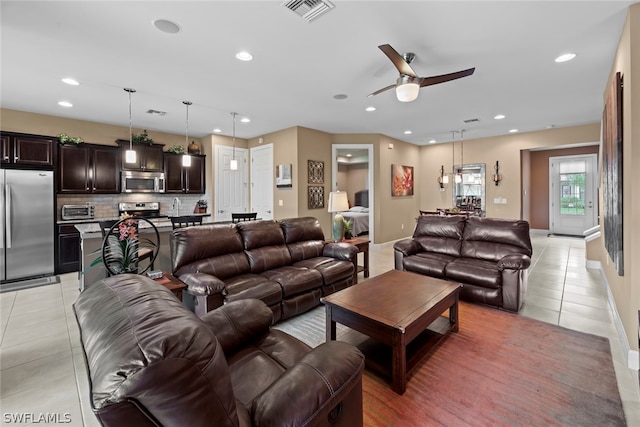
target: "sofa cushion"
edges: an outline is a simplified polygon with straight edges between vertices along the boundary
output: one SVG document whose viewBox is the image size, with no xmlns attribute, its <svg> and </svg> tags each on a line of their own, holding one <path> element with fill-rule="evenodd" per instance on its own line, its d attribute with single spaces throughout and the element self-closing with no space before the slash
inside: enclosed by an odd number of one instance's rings
<svg viewBox="0 0 640 427">
<path fill-rule="evenodd" d="M 464 230 L 464 241 L 462 245 L 461 253 L 462 257 L 477 258 L 497 262 L 503 257 L 510 254 L 523 254 L 530 257 L 532 254 L 532 249 L 529 230 L 529 224 L 527 221 L 489 218 L 470 217 Z"/>
<path fill-rule="evenodd" d="M 320 256 L 323 254 L 323 251 L 326 244 L 324 241 L 316 240 L 311 240 L 307 241 L 303 241 L 287 244 L 290 253 L 292 262 L 297 262 L 303 260 Z"/>
<path fill-rule="evenodd" d="M 444 217 L 431 215 L 423 215 L 418 218 L 416 227 L 414 231 L 413 238 L 420 244 L 424 251 L 444 254 L 454 256 L 460 256 L 460 252 L 463 235 L 463 231 L 465 227 L 465 217 L 459 216 Z"/>
<path fill-rule="evenodd" d="M 302 241 L 324 241 L 324 236 L 322 228 L 318 219 L 311 217 L 303 217 L 299 218 L 293 218 L 280 220 L 280 225 L 282 228 L 285 238 L 286 243 L 289 244 Z"/>
<path fill-rule="evenodd" d="M 403 258 L 403 266 L 405 270 L 437 278 L 445 278 L 445 266 L 456 257 L 439 253 L 427 252 L 420 252 L 420 253 Z"/>
<path fill-rule="evenodd" d="M 172 270 L 175 275 L 198 272 L 202 265 L 201 261 L 212 259 L 208 271 L 217 271 L 218 264 L 225 264 L 224 270 L 232 264 L 228 274 L 222 273 L 221 279 L 234 274 L 240 274 L 248 271 L 249 266 L 243 253 L 244 248 L 241 236 L 232 224 L 212 224 L 195 227 L 190 227 L 173 230 L 170 241 Z M 232 258 L 223 258 L 220 262 L 214 259 L 219 256 L 227 257 L 232 254 L 238 254 Z M 200 262 L 199 266 L 189 266 L 195 262 Z M 218 275 L 212 272 L 208 274 Z"/>
<path fill-rule="evenodd" d="M 265 271 L 261 275 L 272 281 L 279 283 L 282 288 L 283 298 L 287 298 L 314 289 L 322 287 L 323 279 L 320 273 L 315 270 L 293 266 L 285 266 Z"/>
<path fill-rule="evenodd" d="M 222 280 L 239 275 L 251 272 L 249 260 L 244 252 L 238 252 L 197 260 L 189 264 L 184 265 L 175 271 L 173 275 L 180 276 L 189 273 L 205 273 L 216 277 Z"/>
<path fill-rule="evenodd" d="M 342 261 L 329 257 L 318 256 L 314 258 L 306 259 L 292 264 L 296 267 L 302 267 L 316 270 L 322 275 L 323 285 L 326 286 L 353 276 L 353 263 L 346 261 Z"/>
<path fill-rule="evenodd" d="M 282 298 L 282 287 L 276 282 L 270 281 L 264 276 L 253 274 L 245 274 L 225 280 L 226 290 L 226 300 L 231 301 L 254 298 L 262 301 L 269 306 L 278 304 Z"/>
<path fill-rule="evenodd" d="M 495 262 L 472 258 L 457 258 L 446 264 L 445 274 L 446 280 L 458 281 L 473 284 L 482 287 L 496 289 L 502 287 L 502 274 Z"/>
<path fill-rule="evenodd" d="M 237 228 L 242 238 L 244 249 L 248 251 L 257 248 L 272 246 L 285 245 L 284 235 L 281 227 L 277 222 L 268 220 L 270 221 L 250 221 L 238 223 Z"/>
<path fill-rule="evenodd" d="M 286 266 L 291 264 L 291 257 L 286 245 L 281 245 L 279 246 L 267 246 L 245 251 L 245 253 L 248 259 L 251 272 L 257 274 L 268 270 Z"/>
<path fill-rule="evenodd" d="M 322 290 L 320 288 L 291 297 L 283 299 L 281 304 L 282 310 L 282 315 L 281 319 L 286 319 L 308 311 L 320 304 L 320 299 L 323 295 Z"/>
</svg>

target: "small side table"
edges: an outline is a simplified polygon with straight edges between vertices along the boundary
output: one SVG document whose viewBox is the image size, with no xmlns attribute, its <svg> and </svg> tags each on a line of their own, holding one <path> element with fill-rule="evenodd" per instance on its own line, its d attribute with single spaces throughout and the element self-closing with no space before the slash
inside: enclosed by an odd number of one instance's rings
<svg viewBox="0 0 640 427">
<path fill-rule="evenodd" d="M 357 274 L 362 271 L 365 278 L 369 278 L 369 247 L 370 241 L 368 238 L 360 237 L 355 237 L 351 239 L 347 239 L 343 240 L 343 242 L 351 244 L 358 248 L 358 253 L 363 253 L 363 266 L 358 265 L 357 254 L 354 260 L 354 265 L 355 269 L 354 276 L 354 282 L 357 283 Z"/>
<path fill-rule="evenodd" d="M 187 287 L 184 283 L 174 276 L 168 272 L 163 272 L 163 277 L 153 280 L 164 286 L 175 294 L 178 300 L 182 301 L 182 291 Z"/>
</svg>

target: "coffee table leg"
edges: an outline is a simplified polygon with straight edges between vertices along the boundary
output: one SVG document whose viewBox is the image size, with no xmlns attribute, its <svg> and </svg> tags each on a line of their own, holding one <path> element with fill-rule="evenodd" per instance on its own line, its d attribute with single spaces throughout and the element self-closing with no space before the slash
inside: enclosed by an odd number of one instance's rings
<svg viewBox="0 0 640 427">
<path fill-rule="evenodd" d="M 406 351 L 405 334 L 396 331 L 393 333 L 392 350 L 392 388 L 396 393 L 401 395 L 405 393 L 406 389 Z"/>
<path fill-rule="evenodd" d="M 450 308 L 449 311 L 449 321 L 452 326 L 451 329 L 452 332 L 458 332 L 459 328 L 458 311 L 458 299 L 457 297 L 454 303 Z"/>
<path fill-rule="evenodd" d="M 326 322 L 326 341 L 328 342 L 336 339 L 336 322 L 332 320 L 332 308 L 330 304 L 325 304 L 326 314 L 325 312 Z"/>
</svg>

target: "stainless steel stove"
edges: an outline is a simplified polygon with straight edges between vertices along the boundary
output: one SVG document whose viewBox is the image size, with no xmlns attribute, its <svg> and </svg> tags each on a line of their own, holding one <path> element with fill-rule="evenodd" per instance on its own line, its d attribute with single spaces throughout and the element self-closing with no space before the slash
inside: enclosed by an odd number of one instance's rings
<svg viewBox="0 0 640 427">
<path fill-rule="evenodd" d="M 126 212 L 131 215 L 138 216 L 146 218 L 166 218 L 168 215 L 160 215 L 160 202 L 122 202 L 118 204 L 118 210 L 119 216 Z"/>
</svg>

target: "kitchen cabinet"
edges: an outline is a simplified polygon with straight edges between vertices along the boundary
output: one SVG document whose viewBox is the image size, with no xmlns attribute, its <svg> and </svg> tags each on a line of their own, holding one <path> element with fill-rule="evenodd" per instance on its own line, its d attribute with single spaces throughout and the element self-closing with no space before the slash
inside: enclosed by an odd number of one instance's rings
<svg viewBox="0 0 640 427">
<path fill-rule="evenodd" d="M 15 133 L 3 132 L 0 139 L 1 143 L 1 163 L 4 165 L 22 165 L 34 167 L 52 167 L 54 164 L 54 149 L 57 144 L 57 139 L 50 137 Z"/>
<path fill-rule="evenodd" d="M 80 234 L 73 224 L 57 224 L 56 241 L 56 253 L 55 274 L 62 274 L 77 271 L 79 271 L 80 265 Z"/>
<path fill-rule="evenodd" d="M 117 147 L 89 144 L 81 144 L 79 145 L 65 145 L 59 146 L 58 177 L 58 193 L 79 194 L 116 194 L 120 192 L 119 184 L 120 166 L 120 151 Z"/>
<path fill-rule="evenodd" d="M 136 154 L 136 163 L 127 163 L 125 157 L 130 145 L 128 140 L 117 140 L 116 142 L 120 145 L 122 170 L 126 170 L 152 172 L 163 172 L 163 145 L 159 144 L 154 144 L 150 145 L 144 144 L 133 144 L 132 147 Z"/>
<path fill-rule="evenodd" d="M 206 156 L 202 155 L 191 155 L 191 167 L 182 167 L 182 154 L 164 153 L 165 189 L 165 193 L 180 193 L 203 194 L 205 191 L 205 172 L 206 168 L 205 164 Z"/>
</svg>

